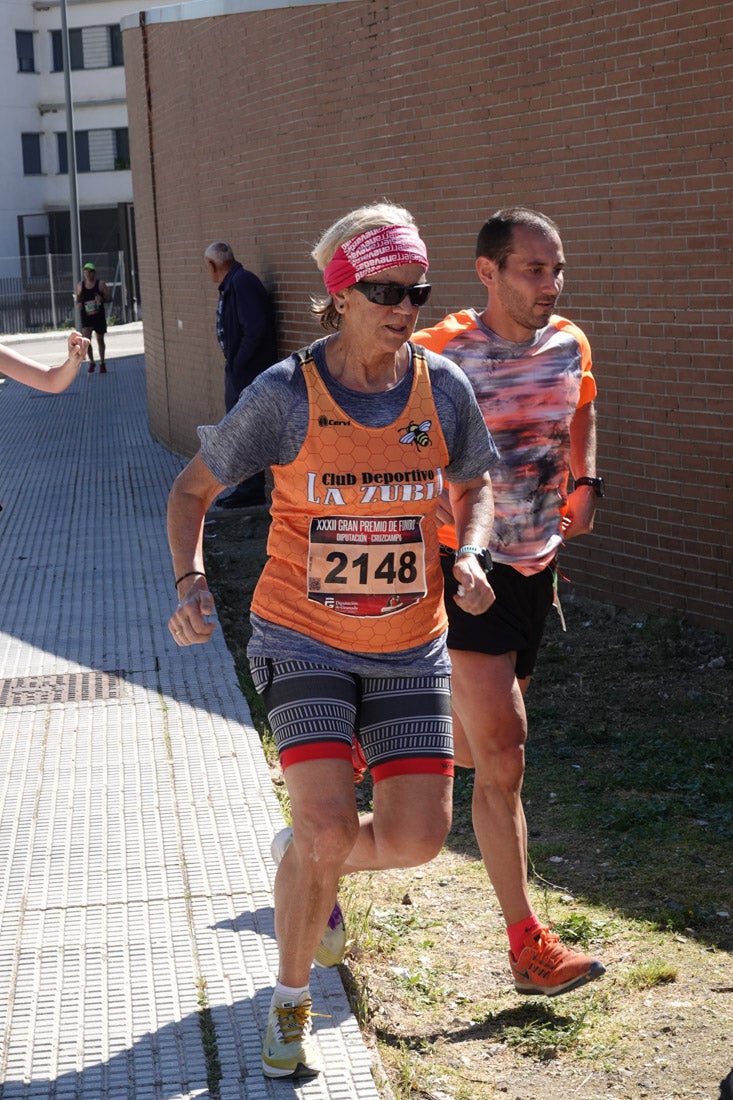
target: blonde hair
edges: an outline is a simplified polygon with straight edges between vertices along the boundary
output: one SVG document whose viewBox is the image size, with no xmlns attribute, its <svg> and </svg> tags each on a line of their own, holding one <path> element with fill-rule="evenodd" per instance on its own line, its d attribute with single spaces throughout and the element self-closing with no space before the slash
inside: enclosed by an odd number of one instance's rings
<svg viewBox="0 0 733 1100">
<path fill-rule="evenodd" d="M 337 251 L 344 243 L 369 230 L 391 225 L 416 225 L 414 217 L 404 208 L 384 200 L 357 208 L 339 219 L 325 231 L 312 250 L 311 255 L 320 271 L 324 270 Z M 327 331 L 336 331 L 340 328 L 341 314 L 336 310 L 332 295 L 311 299 L 311 311 L 318 317 L 321 327 Z"/>
</svg>

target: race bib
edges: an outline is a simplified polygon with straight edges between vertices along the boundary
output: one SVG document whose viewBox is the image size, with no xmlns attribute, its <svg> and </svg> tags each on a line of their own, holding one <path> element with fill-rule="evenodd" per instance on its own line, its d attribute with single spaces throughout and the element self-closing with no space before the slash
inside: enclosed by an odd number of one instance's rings
<svg viewBox="0 0 733 1100">
<path fill-rule="evenodd" d="M 426 595 L 425 552 L 420 516 L 394 516 L 387 518 L 362 518 L 342 516 L 313 518 L 310 525 L 307 585 L 308 598 L 340 614 L 355 616 L 378 616 L 397 613 L 416 603 Z"/>
<path fill-rule="evenodd" d="M 89 315 L 96 314 L 99 310 L 99 304 L 94 300 L 87 300 L 83 304 L 85 313 Z"/>
</svg>

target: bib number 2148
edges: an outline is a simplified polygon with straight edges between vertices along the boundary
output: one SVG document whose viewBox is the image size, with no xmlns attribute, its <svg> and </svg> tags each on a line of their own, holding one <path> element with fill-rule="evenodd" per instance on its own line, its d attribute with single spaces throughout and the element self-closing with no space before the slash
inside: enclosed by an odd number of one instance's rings
<svg viewBox="0 0 733 1100">
<path fill-rule="evenodd" d="M 358 519 L 353 517 L 336 517 L 332 520 L 313 520 L 310 533 L 308 587 L 309 598 L 343 614 L 360 615 L 380 615 L 401 610 L 423 597 L 426 591 L 424 553 L 420 517 L 399 516 L 379 521 Z"/>
</svg>

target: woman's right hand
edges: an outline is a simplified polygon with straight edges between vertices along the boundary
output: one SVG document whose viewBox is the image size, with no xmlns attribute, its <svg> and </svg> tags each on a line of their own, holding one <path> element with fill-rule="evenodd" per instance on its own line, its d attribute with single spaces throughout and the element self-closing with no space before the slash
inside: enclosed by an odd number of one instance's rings
<svg viewBox="0 0 733 1100">
<path fill-rule="evenodd" d="M 77 331 L 72 331 L 69 335 L 67 343 L 68 353 L 68 358 L 78 366 L 85 358 L 90 342 L 90 340 L 84 337 Z"/>
<path fill-rule="evenodd" d="M 204 577 L 196 576 L 182 581 L 180 587 L 184 592 L 175 611 L 171 617 L 168 624 L 171 635 L 180 647 L 207 643 L 216 627 L 216 622 L 208 621 L 215 613 L 214 600 Z"/>
</svg>

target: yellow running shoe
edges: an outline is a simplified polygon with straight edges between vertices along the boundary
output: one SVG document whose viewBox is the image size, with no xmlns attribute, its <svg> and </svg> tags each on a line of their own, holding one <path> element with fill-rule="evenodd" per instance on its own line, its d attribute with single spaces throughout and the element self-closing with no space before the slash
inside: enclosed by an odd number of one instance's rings
<svg viewBox="0 0 733 1100">
<path fill-rule="evenodd" d="M 272 1005 L 269 1012 L 268 1023 L 262 1054 L 262 1069 L 265 1076 L 275 1078 L 294 1076 L 315 1076 L 323 1070 L 323 1063 L 311 1037 L 311 999 L 306 992 L 297 1004 L 293 1002 Z"/>
</svg>

